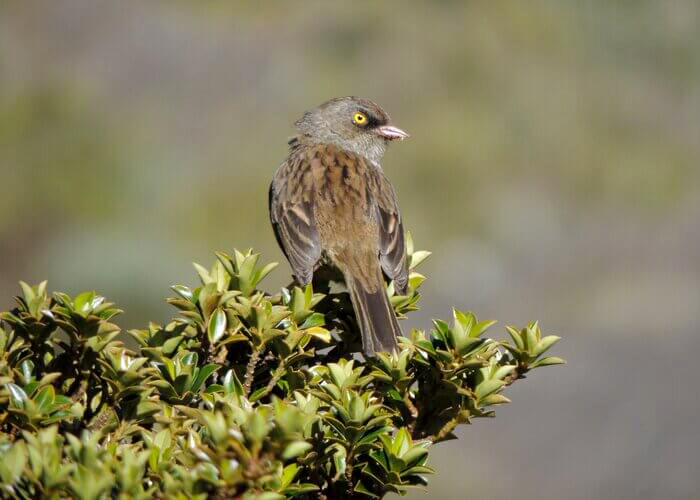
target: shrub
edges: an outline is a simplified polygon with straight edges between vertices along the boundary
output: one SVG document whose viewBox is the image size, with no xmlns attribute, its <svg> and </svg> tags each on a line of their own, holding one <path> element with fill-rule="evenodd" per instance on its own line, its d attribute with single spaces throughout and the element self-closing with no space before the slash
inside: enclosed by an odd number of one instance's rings
<svg viewBox="0 0 700 500">
<path fill-rule="evenodd" d="M 533 368 L 562 363 L 562 359 L 543 355 L 560 338 L 542 335 L 537 322 L 520 329 L 508 327 L 509 341 L 492 340 L 483 336 L 494 322 L 477 320 L 476 315 L 455 310 L 452 324 L 437 319 L 430 333 L 415 330 L 401 342 L 401 353 L 362 359 L 359 334 L 347 293 L 315 293 L 311 286 L 285 288 L 273 296 L 258 289 L 259 283 L 276 265 L 258 266 L 258 254 L 235 251 L 232 257 L 220 252 L 210 270 L 195 264 L 201 283 L 199 287 L 173 286 L 176 295 L 167 301 L 180 311 L 170 323 L 127 332 L 131 340 L 120 338 L 120 328 L 111 320 L 122 311 L 94 292 L 48 295 L 46 281 L 34 287 L 22 282 L 17 308 L 0 315 L 0 495 L 15 498 L 241 498 L 377 498 L 426 485 L 428 447 L 453 437 L 456 425 L 493 414 L 493 406 L 509 402 L 501 391 Z M 407 296 L 397 296 L 389 284 L 390 299 L 400 317 L 416 309 L 423 277 L 414 270 L 430 253 L 409 249 L 411 266 L 410 289 Z"/>
</svg>

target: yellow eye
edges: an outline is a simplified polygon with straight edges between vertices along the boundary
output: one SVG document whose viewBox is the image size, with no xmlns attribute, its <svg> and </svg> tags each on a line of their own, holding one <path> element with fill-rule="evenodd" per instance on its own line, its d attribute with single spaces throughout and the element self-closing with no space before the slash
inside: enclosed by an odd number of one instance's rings
<svg viewBox="0 0 700 500">
<path fill-rule="evenodd" d="M 367 116 L 363 113 L 362 112 L 358 112 L 353 115 L 353 123 L 359 126 L 363 126 L 367 125 L 368 121 L 368 120 Z"/>
</svg>

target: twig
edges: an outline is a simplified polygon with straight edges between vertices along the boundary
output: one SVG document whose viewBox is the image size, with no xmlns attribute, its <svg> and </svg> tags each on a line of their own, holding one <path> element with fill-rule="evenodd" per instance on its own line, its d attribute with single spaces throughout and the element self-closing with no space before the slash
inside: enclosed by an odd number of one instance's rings
<svg viewBox="0 0 700 500">
<path fill-rule="evenodd" d="M 348 498 L 352 498 L 354 493 L 353 488 L 353 470 L 352 459 L 353 461 L 352 451 L 349 452 L 346 459 L 345 478 L 347 482 L 347 487 L 346 491 Z"/>
<path fill-rule="evenodd" d="M 409 412 L 409 413 L 414 420 L 417 419 L 419 413 L 418 410 L 411 400 L 410 397 L 410 391 L 407 391 L 405 395 L 404 396 L 403 400 Z"/>
<path fill-rule="evenodd" d="M 88 424 L 87 428 L 94 431 L 101 431 L 110 421 L 113 414 L 114 414 L 114 409 L 106 408 L 101 412 Z"/>
<path fill-rule="evenodd" d="M 411 418 L 411 421 L 408 426 L 410 433 L 413 434 L 419 413 L 418 409 L 411 400 L 410 395 L 410 390 L 406 390 L 408 391 L 404 394 L 403 401 L 408 411 Z"/>
<path fill-rule="evenodd" d="M 258 400 L 267 395 L 273 390 L 279 380 L 285 372 L 286 367 L 284 363 L 280 363 L 273 373 L 265 388 L 262 394 L 256 398 Z"/>
<path fill-rule="evenodd" d="M 244 392 L 246 397 L 249 397 L 252 385 L 255 371 L 261 353 L 260 349 L 253 347 L 253 350 L 251 356 L 247 365 L 245 377 L 244 382 Z"/>
<path fill-rule="evenodd" d="M 519 363 L 515 369 L 504 379 L 505 383 L 505 387 L 509 386 L 515 381 L 520 379 L 525 378 L 525 374 L 529 371 L 527 366 Z"/>
<path fill-rule="evenodd" d="M 468 422 L 468 415 L 465 411 L 460 411 L 457 415 L 448 421 L 436 434 L 432 435 L 429 439 L 434 443 L 440 442 L 446 438 L 448 434 L 454 430 L 459 424 L 463 423 Z"/>
</svg>

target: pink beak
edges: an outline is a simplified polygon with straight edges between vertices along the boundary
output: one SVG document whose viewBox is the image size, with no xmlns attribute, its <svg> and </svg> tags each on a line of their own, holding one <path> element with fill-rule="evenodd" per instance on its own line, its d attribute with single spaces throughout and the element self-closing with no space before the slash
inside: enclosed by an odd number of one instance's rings
<svg viewBox="0 0 700 500">
<path fill-rule="evenodd" d="M 397 139 L 402 140 L 409 137 L 409 134 L 402 130 L 396 127 L 388 125 L 384 125 L 377 129 L 377 133 L 382 137 L 388 140 L 392 140 Z"/>
</svg>

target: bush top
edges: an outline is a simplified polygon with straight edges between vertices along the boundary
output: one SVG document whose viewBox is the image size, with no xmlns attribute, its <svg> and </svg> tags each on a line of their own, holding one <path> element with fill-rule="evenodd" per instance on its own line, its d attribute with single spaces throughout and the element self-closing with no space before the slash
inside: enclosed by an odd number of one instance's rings
<svg viewBox="0 0 700 500">
<path fill-rule="evenodd" d="M 376 498 L 426 485 L 428 448 L 434 443 L 454 438 L 454 428 L 475 418 L 493 416 L 493 406 L 509 402 L 502 390 L 533 368 L 563 363 L 563 359 L 545 354 L 560 338 L 543 335 L 537 322 L 520 329 L 508 327 L 506 341 L 485 337 L 494 321 L 478 321 L 473 313 L 454 310 L 451 324 L 437 319 L 429 332 L 414 330 L 400 341 L 401 353 L 362 357 L 359 332 L 347 293 L 319 293 L 310 286 L 286 288 L 271 296 L 257 287 L 276 264 L 258 265 L 258 253 L 236 251 L 230 256 L 220 252 L 210 269 L 194 264 L 201 282 L 200 287 L 173 286 L 176 295 L 166 300 L 180 311 L 170 323 L 127 332 L 131 340 L 125 339 L 112 319 L 122 311 L 92 291 L 71 297 L 63 293 L 48 294 L 46 281 L 33 287 L 22 282 L 17 308 L 0 314 L 0 481 L 2 495 L 23 498 L 208 498 Z M 387 291 L 399 318 L 417 309 L 423 277 L 414 270 L 430 253 L 413 250 L 409 240 L 410 274 L 408 295 L 398 296 L 390 282 Z"/>
</svg>

